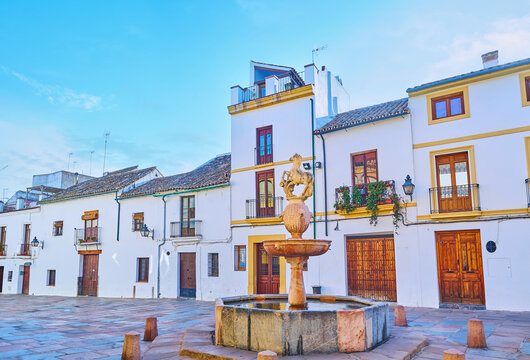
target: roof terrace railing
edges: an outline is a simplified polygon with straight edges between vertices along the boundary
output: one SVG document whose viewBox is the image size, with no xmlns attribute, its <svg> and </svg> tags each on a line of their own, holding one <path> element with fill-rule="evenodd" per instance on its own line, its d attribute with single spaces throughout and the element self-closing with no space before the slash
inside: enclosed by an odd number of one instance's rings
<svg viewBox="0 0 530 360">
<path fill-rule="evenodd" d="M 252 85 L 246 88 L 236 87 L 232 88 L 232 105 L 251 101 L 269 95 L 283 92 L 291 90 L 305 85 L 303 78 L 303 71 L 299 73 L 295 71 L 289 71 Z"/>
</svg>

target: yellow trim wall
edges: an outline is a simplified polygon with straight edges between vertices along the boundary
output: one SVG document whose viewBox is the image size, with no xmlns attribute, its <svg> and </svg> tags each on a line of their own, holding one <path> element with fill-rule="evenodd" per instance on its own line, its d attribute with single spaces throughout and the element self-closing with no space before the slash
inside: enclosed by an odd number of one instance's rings
<svg viewBox="0 0 530 360">
<path fill-rule="evenodd" d="M 235 173 L 254 170 L 261 169 L 263 169 L 280 165 L 283 165 L 292 163 L 292 161 L 288 160 L 285 160 L 281 161 L 263 164 L 247 167 L 235 169 L 231 170 L 231 173 Z M 302 161 L 309 161 L 313 160 L 313 157 L 304 157 L 303 156 Z"/>
<path fill-rule="evenodd" d="M 248 258 L 247 262 L 248 264 L 247 270 L 248 274 L 248 295 L 256 294 L 257 290 L 256 275 L 257 275 L 256 266 L 256 256 L 255 245 L 260 243 L 266 240 L 277 239 L 285 239 L 285 234 L 280 234 L 278 235 L 254 235 L 248 236 L 248 244 L 247 248 Z M 279 293 L 284 294 L 286 293 L 286 262 L 284 257 L 280 257 L 279 261 L 280 269 L 280 278 Z"/>
<path fill-rule="evenodd" d="M 441 92 L 434 93 L 427 96 L 427 104 L 428 124 L 431 125 L 442 123 L 450 121 L 458 120 L 470 117 L 470 111 L 469 96 L 468 87 L 467 86 L 463 87 L 457 88 Z M 432 99 L 449 95 L 461 92 L 463 93 L 464 109 L 464 113 L 462 114 L 439 119 L 433 119 L 432 106 Z"/>
</svg>

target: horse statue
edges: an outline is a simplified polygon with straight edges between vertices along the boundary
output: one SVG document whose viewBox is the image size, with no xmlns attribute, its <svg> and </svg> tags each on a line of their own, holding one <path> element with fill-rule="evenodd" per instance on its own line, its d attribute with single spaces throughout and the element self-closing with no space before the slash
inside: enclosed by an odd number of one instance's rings
<svg viewBox="0 0 530 360">
<path fill-rule="evenodd" d="M 304 189 L 299 197 L 304 201 L 308 198 L 312 196 L 313 190 L 313 183 L 314 179 L 311 173 L 300 170 L 300 167 L 302 162 L 302 158 L 299 154 L 295 154 L 288 160 L 294 162 L 290 171 L 284 171 L 282 175 L 280 185 L 284 190 L 287 200 L 298 198 L 293 193 L 295 186 L 301 184 L 305 185 Z"/>
</svg>

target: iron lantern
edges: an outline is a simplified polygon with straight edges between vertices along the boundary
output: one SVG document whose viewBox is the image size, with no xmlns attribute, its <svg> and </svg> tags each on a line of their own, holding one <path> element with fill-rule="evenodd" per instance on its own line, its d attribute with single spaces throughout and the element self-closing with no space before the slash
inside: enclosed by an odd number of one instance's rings
<svg viewBox="0 0 530 360">
<path fill-rule="evenodd" d="M 402 185 L 404 193 L 410 196 L 412 201 L 412 195 L 414 191 L 415 185 L 412 183 L 410 175 L 407 175 L 405 179 L 405 183 Z"/>
<path fill-rule="evenodd" d="M 140 231 L 142 237 L 151 237 L 153 240 L 154 238 L 154 230 L 149 229 L 145 223 L 144 223 Z"/>
<path fill-rule="evenodd" d="M 33 240 L 32 240 L 30 244 L 32 245 L 30 246 L 37 248 L 40 244 L 41 249 L 43 249 L 44 243 L 44 241 L 39 241 L 36 237 L 36 235 Z"/>
</svg>

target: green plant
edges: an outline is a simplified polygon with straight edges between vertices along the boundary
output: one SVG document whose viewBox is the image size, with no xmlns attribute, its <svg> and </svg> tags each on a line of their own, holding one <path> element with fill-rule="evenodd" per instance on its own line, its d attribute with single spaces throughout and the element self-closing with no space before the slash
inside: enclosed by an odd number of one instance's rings
<svg viewBox="0 0 530 360">
<path fill-rule="evenodd" d="M 370 213 L 370 225 L 376 225 L 378 219 L 379 209 L 378 204 L 382 202 L 386 193 L 386 185 L 382 180 L 377 182 L 369 183 L 367 186 L 366 208 Z"/>
<path fill-rule="evenodd" d="M 363 201 L 362 195 L 360 191 L 357 187 L 353 187 L 351 193 L 349 187 L 345 186 L 340 186 L 337 191 L 338 195 L 336 203 L 334 205 L 336 212 L 341 211 L 345 211 L 346 213 L 350 213 L 362 205 L 362 199 Z"/>
<path fill-rule="evenodd" d="M 396 232 L 399 227 L 399 222 L 403 217 L 402 213 L 403 205 L 402 207 L 403 202 L 402 198 L 397 194 L 393 194 L 392 198 L 393 204 L 393 214 L 392 212 L 393 220 L 393 224 Z"/>
</svg>

